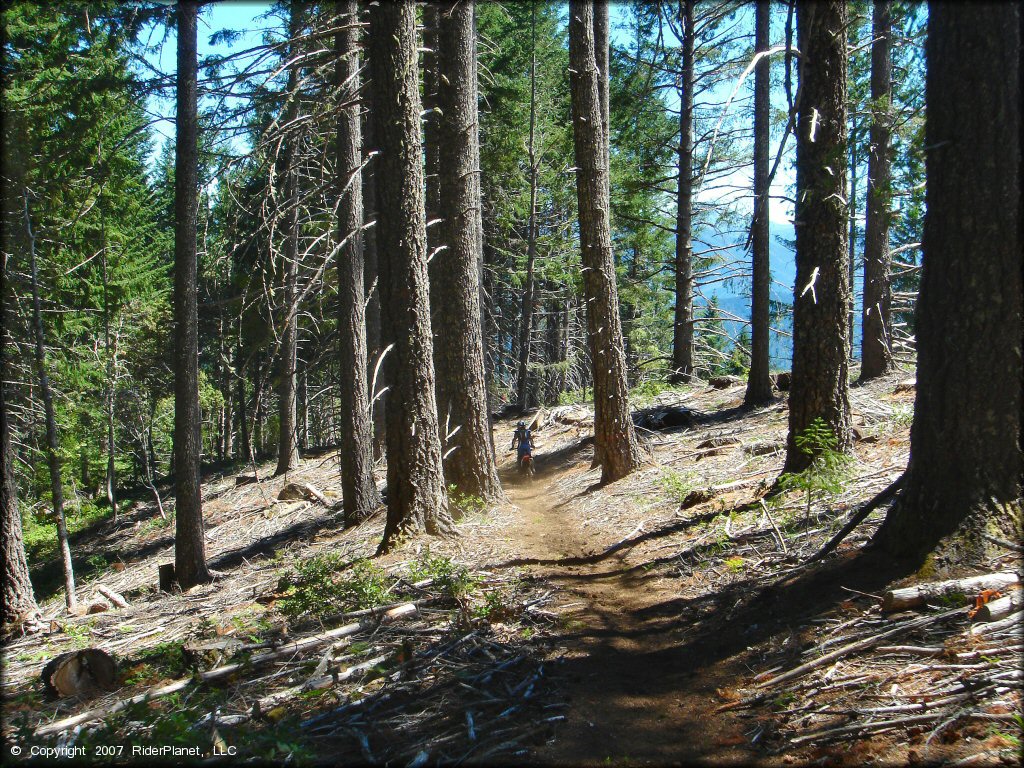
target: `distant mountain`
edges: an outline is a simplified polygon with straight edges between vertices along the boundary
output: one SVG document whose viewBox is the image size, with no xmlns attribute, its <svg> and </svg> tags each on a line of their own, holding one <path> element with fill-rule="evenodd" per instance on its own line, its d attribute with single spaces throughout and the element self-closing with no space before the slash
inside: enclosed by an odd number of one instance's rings
<svg viewBox="0 0 1024 768">
<path fill-rule="evenodd" d="M 773 369 L 789 369 L 792 361 L 792 322 L 791 309 L 796 272 L 794 251 L 789 245 L 796 237 L 790 223 L 770 222 L 770 256 L 772 280 L 770 298 L 788 308 L 786 314 L 772 322 L 773 331 L 770 341 L 770 360 Z M 735 340 L 745 324 L 749 331 L 750 309 L 750 279 L 743 279 L 717 283 L 708 287 L 706 295 L 716 297 L 723 314 L 742 318 L 742 321 L 725 319 L 724 325 L 728 334 Z M 743 249 L 744 242 L 736 244 L 731 240 L 707 231 L 697 233 L 698 240 L 714 248 L 726 260 L 749 261 L 751 255 Z M 861 330 L 860 309 L 857 305 L 854 316 L 854 337 L 859 341 Z M 701 311 L 704 302 L 698 298 L 695 303 L 697 312 Z M 860 276 L 858 273 L 855 288 L 860 293 Z"/>
</svg>

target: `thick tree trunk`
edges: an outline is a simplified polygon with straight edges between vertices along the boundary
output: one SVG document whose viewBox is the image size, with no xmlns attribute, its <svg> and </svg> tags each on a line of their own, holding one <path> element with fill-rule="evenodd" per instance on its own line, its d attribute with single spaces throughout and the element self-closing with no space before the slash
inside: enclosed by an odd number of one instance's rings
<svg viewBox="0 0 1024 768">
<path fill-rule="evenodd" d="M 528 226 L 527 274 L 521 305 L 520 328 L 517 388 L 517 405 L 521 413 L 529 407 L 529 362 L 532 342 L 537 230 L 537 219 L 538 165 L 535 146 L 536 118 L 536 4 L 532 7 L 531 28 L 531 75 L 530 128 L 528 146 L 528 160 L 530 167 L 530 208 Z"/>
<path fill-rule="evenodd" d="M 30 614 L 34 614 L 38 609 L 29 575 L 17 497 L 13 462 L 14 456 L 11 443 L 9 414 L 6 397 L 6 382 L 13 380 L 13 372 L 9 370 L 8 357 L 6 303 L 0 295 L 0 526 L 0 544 L 4 551 L 2 623 L 14 622 Z M 7 277 L 7 252 L 0 252 L 0 274 L 5 282 Z"/>
<path fill-rule="evenodd" d="M 176 500 L 175 571 L 179 583 L 183 589 L 212 579 L 206 563 L 204 526 L 202 514 L 200 465 L 202 445 L 198 366 L 197 263 L 198 173 L 197 72 L 197 21 L 198 3 L 182 0 L 178 6 L 176 142 L 175 151 L 175 267 L 174 272 L 175 378 L 174 451 Z"/>
<path fill-rule="evenodd" d="M 815 418 L 822 418 L 834 433 L 839 451 L 847 451 L 851 444 L 848 372 L 849 363 L 848 320 L 850 301 L 846 243 L 847 205 L 843 198 L 846 188 L 846 39 L 847 9 L 844 0 L 824 2 L 801 2 L 797 4 L 799 48 L 803 54 L 800 68 L 802 93 L 799 110 L 797 156 L 796 253 L 792 381 L 789 400 L 789 431 L 784 472 L 799 472 L 808 466 L 812 458 L 798 449 L 795 440 Z"/>
<path fill-rule="evenodd" d="M 444 463 L 446 480 L 461 492 L 490 502 L 502 497 L 490 432 L 481 319 L 479 266 L 483 244 L 479 167 L 477 58 L 474 3 L 464 1 L 440 3 L 437 35 L 438 101 L 442 117 L 438 125 L 439 155 L 439 204 L 443 217 L 440 232 L 444 249 L 433 258 L 444 279 L 435 282 L 432 300 L 441 311 L 435 313 L 437 391 L 443 446 L 447 457 Z"/>
<path fill-rule="evenodd" d="M 695 45 L 694 22 L 694 0 L 680 0 L 679 9 L 683 30 L 682 53 L 682 70 L 679 89 L 680 105 L 680 132 L 677 155 L 678 159 L 675 263 L 675 301 L 672 364 L 672 379 L 680 381 L 689 380 L 693 373 L 693 328 L 692 303 L 693 287 L 692 254 L 693 130 L 694 49 Z"/>
<path fill-rule="evenodd" d="M 570 81 L 581 245 L 587 312 L 588 334 L 593 370 L 595 414 L 595 461 L 602 467 L 602 483 L 623 478 L 641 464 L 641 458 L 629 408 L 623 340 L 610 231 L 608 188 L 608 153 L 602 130 L 599 79 L 607 73 L 599 73 L 596 65 L 592 15 L 589 3 L 573 0 L 569 8 Z"/>
<path fill-rule="evenodd" d="M 610 101 L 609 97 L 610 81 L 610 32 L 609 3 L 605 0 L 596 0 L 592 3 L 593 13 L 593 27 L 595 46 L 595 61 L 599 73 L 598 82 L 602 132 L 605 148 L 605 154 L 610 155 Z M 605 175 L 606 193 L 610 200 L 610 173 Z"/>
<path fill-rule="evenodd" d="M 337 162 L 339 204 L 338 239 L 345 242 L 338 255 L 340 404 L 341 436 L 340 454 L 345 527 L 351 527 L 365 519 L 381 502 L 373 474 L 373 437 L 369 408 L 364 310 L 363 211 L 361 173 L 361 131 L 359 110 L 358 9 L 356 0 L 337 2 L 338 22 L 343 29 L 335 37 L 335 86 L 340 104 L 337 134 Z"/>
<path fill-rule="evenodd" d="M 287 86 L 288 104 L 283 122 L 290 134 L 285 141 L 283 164 L 285 176 L 284 203 L 285 207 L 284 250 L 282 257 L 282 294 L 285 320 L 279 356 L 279 378 L 278 391 L 279 425 L 278 461 L 275 474 L 284 474 L 296 466 L 299 460 L 296 385 L 298 334 L 298 309 L 296 305 L 296 284 L 298 267 L 300 230 L 299 223 L 298 137 L 295 122 L 299 115 L 299 66 L 296 62 L 289 67 Z M 294 59 L 298 46 L 296 40 L 301 32 L 303 3 L 291 3 L 289 21 L 290 57 Z"/>
<path fill-rule="evenodd" d="M 866 214 L 864 262 L 864 289 L 862 316 L 862 355 L 861 380 L 865 381 L 886 373 L 893 367 L 890 340 L 891 306 L 889 233 L 891 189 L 891 35 L 891 0 L 877 0 L 874 4 L 871 83 L 872 109 Z"/>
<path fill-rule="evenodd" d="M 35 236 L 32 231 L 27 189 L 24 193 L 24 214 L 26 233 L 29 245 L 34 339 L 35 343 L 35 360 L 39 382 L 40 394 L 43 400 L 46 435 L 46 457 L 50 475 L 53 512 L 56 520 L 58 543 L 61 554 L 67 608 L 72 610 L 77 604 L 77 599 L 70 547 L 65 515 L 58 439 L 52 392 L 46 368 L 45 351 L 45 333 L 42 318 L 37 265 Z"/>
<path fill-rule="evenodd" d="M 767 403 L 772 400 L 773 392 L 770 374 L 770 258 L 769 199 L 770 59 L 766 54 L 758 63 L 755 70 L 754 120 L 754 207 L 751 238 L 752 254 L 751 361 L 744 404 L 751 406 Z M 756 5 L 755 34 L 757 52 L 766 52 L 770 46 L 770 0 L 758 0 Z"/>
<path fill-rule="evenodd" d="M 415 5 L 407 0 L 370 6 L 369 62 L 374 87 L 375 129 L 381 148 L 378 182 L 380 219 L 389 223 L 379 231 L 379 265 L 384 342 L 393 346 L 388 358 L 390 388 L 387 412 L 387 491 L 388 517 L 380 552 L 387 552 L 399 536 L 424 531 L 438 535 L 452 530 L 442 466 L 442 455 L 438 432 L 429 308 L 420 116 L 420 101 L 416 50 Z"/>
<path fill-rule="evenodd" d="M 984 534 L 1019 540 L 1022 534 L 1020 433 L 1022 354 L 1020 38 L 1020 5 L 938 3 L 931 5 L 927 46 L 926 193 L 922 278 L 917 306 L 917 388 L 909 463 L 901 495 L 874 539 L 895 555 L 920 556 L 937 548 L 938 560 L 956 563 L 984 557 L 991 546 Z"/>
</svg>

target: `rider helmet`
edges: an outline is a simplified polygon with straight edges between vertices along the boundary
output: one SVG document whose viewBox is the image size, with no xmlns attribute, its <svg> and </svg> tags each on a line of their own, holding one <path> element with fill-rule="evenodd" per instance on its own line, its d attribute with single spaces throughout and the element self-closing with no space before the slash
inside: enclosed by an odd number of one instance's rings
<svg viewBox="0 0 1024 768">
<path fill-rule="evenodd" d="M 525 427 L 526 425 L 525 421 L 520 420 L 517 424 L 517 427 Z"/>
</svg>

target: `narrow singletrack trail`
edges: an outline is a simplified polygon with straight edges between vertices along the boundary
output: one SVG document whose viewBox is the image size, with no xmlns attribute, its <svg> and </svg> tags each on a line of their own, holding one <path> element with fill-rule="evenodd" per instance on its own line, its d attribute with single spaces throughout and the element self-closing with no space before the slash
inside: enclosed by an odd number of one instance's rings
<svg viewBox="0 0 1024 768">
<path fill-rule="evenodd" d="M 679 593 L 652 586 L 624 564 L 625 555 L 617 553 L 605 559 L 586 559 L 597 549 L 576 520 L 545 487 L 547 478 L 539 477 L 530 483 L 512 481 L 506 485 L 511 501 L 522 510 L 517 527 L 509 532 L 522 553 L 521 563 L 529 574 L 549 581 L 558 592 L 554 610 L 560 615 L 556 643 L 564 653 L 559 676 L 569 702 L 566 722 L 559 725 L 554 741 L 532 751 L 525 762 L 562 765 L 592 765 L 747 764 L 752 756 L 740 722 L 728 715 L 712 713 L 721 700 L 715 696 L 715 688 L 732 684 L 744 672 L 728 660 L 701 657 L 702 643 L 690 644 L 687 616 L 679 614 Z"/>
</svg>

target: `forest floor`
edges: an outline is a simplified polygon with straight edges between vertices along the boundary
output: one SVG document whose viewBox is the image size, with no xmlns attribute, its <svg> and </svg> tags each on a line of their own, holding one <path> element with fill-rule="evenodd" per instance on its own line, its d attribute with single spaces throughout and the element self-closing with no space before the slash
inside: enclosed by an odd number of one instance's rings
<svg viewBox="0 0 1024 768">
<path fill-rule="evenodd" d="M 157 564 L 173 561 L 173 528 L 145 501 L 73 541 L 77 558 L 105 558 L 81 591 L 87 602 L 99 601 L 98 583 L 126 597 L 129 607 L 67 618 L 59 593 L 44 603 L 45 632 L 9 639 L 4 652 L 4 733 L 7 746 L 84 746 L 87 759 L 108 745 L 147 743 L 264 759 L 421 765 L 450 762 L 575 765 L 752 764 L 1016 764 L 1021 744 L 1020 626 L 972 636 L 965 608 L 946 603 L 893 615 L 881 614 L 878 597 L 889 587 L 935 578 L 933 563 L 914 572 L 861 549 L 885 513 L 877 510 L 829 558 L 806 563 L 857 507 L 893 482 L 906 466 L 914 391 L 902 373 L 851 390 L 857 442 L 842 490 L 814 498 L 809 516 L 799 493 L 759 504 L 782 467 L 787 417 L 784 399 L 754 411 L 742 409 L 743 384 L 716 389 L 704 384 L 680 386 L 636 404 L 655 422 L 671 410 L 676 426 L 642 430 L 649 463 L 625 480 L 602 486 L 593 463 L 592 412 L 585 404 L 546 411 L 535 434 L 538 477 L 524 481 L 506 450 L 514 422 L 496 422 L 495 435 L 508 502 L 489 508 L 460 498 L 459 537 L 414 539 L 368 565 L 384 528 L 382 511 L 356 529 L 341 531 L 338 511 L 312 501 L 275 502 L 286 478 L 270 478 L 271 464 L 258 467 L 261 482 L 236 486 L 233 472 L 207 477 L 203 492 L 210 562 L 221 574 L 215 582 L 173 596 L 156 591 Z M 89 646 L 115 654 L 120 671 L 115 690 L 59 700 L 42 692 L 40 668 L 59 653 Z M 312 483 L 333 503 L 340 495 L 335 453 L 308 458 L 286 480 Z M 227 640 L 249 644 L 197 668 L 194 646 Z M 342 609 L 413 603 L 390 614 L 323 615 L 334 595 Z M 964 572 L 987 573 L 1017 566 L 1009 556 Z M 91 710 L 92 717 L 64 727 L 58 721 Z M 157 689 L 170 683 L 180 686 L 166 697 Z M 225 660 L 241 665 L 222 676 Z M 886 646 L 869 639 L 886 632 Z"/>
</svg>

